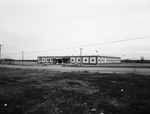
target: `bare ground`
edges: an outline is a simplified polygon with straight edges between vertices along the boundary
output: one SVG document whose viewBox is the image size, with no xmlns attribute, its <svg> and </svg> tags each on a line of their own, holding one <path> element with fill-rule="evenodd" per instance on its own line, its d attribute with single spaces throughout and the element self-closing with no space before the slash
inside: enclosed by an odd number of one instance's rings
<svg viewBox="0 0 150 114">
<path fill-rule="evenodd" d="M 23 69 L 18 69 L 0 68 L 0 114 L 142 114 L 140 113 L 149 114 L 150 112 L 150 85 L 149 87 L 150 81 L 150 75 L 125 74 L 111 74 L 91 73 L 87 71 L 77 72 L 64 72 L 43 70 Z"/>
</svg>

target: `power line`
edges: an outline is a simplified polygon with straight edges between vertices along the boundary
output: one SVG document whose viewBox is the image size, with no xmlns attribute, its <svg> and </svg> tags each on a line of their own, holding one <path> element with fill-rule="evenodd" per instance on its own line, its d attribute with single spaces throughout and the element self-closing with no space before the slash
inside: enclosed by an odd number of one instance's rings
<svg viewBox="0 0 150 114">
<path fill-rule="evenodd" d="M 142 20 L 144 21 L 135 22 L 137 23 L 128 24 L 116 27 L 115 27 L 109 30 L 119 29 L 126 28 L 128 27 L 137 25 L 142 24 L 146 22 L 149 22 L 149 20 Z"/>
<path fill-rule="evenodd" d="M 9 54 L 1 54 L 4 55 L 20 55 L 20 53 L 11 53 Z"/>
<path fill-rule="evenodd" d="M 86 45 L 75 46 L 73 47 L 62 48 L 50 50 L 37 51 L 31 52 L 27 52 L 24 54 L 38 53 L 43 52 L 56 51 L 70 49 L 82 47 L 88 47 L 98 45 L 103 45 L 107 44 L 116 43 L 128 41 L 136 40 L 150 38 L 150 36 L 146 36 L 144 37 L 140 37 L 125 39 L 121 40 L 117 40 L 108 42 L 99 43 Z M 10 54 L 2 54 L 5 55 L 12 55 L 21 54 L 19 53 L 14 53 Z"/>
<path fill-rule="evenodd" d="M 51 50 L 40 51 L 30 52 L 26 52 L 26 54 L 31 53 L 37 53 L 41 52 L 54 51 L 63 50 L 76 48 L 83 47 L 87 47 L 97 45 L 101 45 L 113 43 L 124 42 L 125 41 L 136 40 L 141 39 L 150 38 L 150 36 L 146 36 L 148 37 L 140 37 L 127 39 L 121 40 L 112 41 L 108 42 L 99 43 L 86 45 L 77 46 L 64 48 L 57 49 Z"/>
</svg>

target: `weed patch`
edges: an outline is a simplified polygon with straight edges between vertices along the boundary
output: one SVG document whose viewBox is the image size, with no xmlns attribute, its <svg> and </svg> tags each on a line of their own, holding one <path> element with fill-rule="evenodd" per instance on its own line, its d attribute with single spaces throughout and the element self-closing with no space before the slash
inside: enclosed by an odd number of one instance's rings
<svg viewBox="0 0 150 114">
<path fill-rule="evenodd" d="M 13 114 L 11 113 L 18 114 L 121 114 L 131 114 L 150 113 L 149 108 L 150 110 L 150 85 L 149 87 L 150 80 L 150 76 L 131 74 L 109 74 L 91 73 L 86 71 L 82 72 L 55 72 L 44 70 L 28 70 L 0 68 L 0 114 Z"/>
</svg>

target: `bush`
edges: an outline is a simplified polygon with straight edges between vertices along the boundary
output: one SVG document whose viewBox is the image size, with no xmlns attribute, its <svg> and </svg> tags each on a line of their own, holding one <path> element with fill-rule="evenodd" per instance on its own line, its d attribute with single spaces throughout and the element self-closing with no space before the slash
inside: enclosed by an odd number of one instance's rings
<svg viewBox="0 0 150 114">
<path fill-rule="evenodd" d="M 14 64 L 15 60 L 14 59 L 10 59 L 7 58 L 3 59 L 1 61 L 2 64 Z"/>
</svg>

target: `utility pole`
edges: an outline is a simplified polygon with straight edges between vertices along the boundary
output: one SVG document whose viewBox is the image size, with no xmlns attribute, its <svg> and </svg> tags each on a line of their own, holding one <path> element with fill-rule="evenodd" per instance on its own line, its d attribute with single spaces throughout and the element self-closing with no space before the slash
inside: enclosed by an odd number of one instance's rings
<svg viewBox="0 0 150 114">
<path fill-rule="evenodd" d="M 83 60 L 82 56 L 82 52 L 83 48 L 80 48 L 80 55 L 81 59 L 80 62 L 80 66 L 82 66 Z"/>
<path fill-rule="evenodd" d="M 24 56 L 24 52 L 22 50 L 22 65 L 23 67 L 23 62 Z"/>
<path fill-rule="evenodd" d="M 1 62 L 1 46 L 2 46 L 4 45 L 0 44 L 0 64 Z"/>
</svg>

